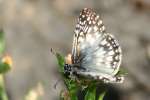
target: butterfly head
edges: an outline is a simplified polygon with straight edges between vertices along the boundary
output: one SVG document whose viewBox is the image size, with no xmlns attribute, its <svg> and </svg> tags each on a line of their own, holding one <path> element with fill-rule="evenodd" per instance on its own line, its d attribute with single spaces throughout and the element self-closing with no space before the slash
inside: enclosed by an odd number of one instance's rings
<svg viewBox="0 0 150 100">
<path fill-rule="evenodd" d="M 73 71 L 72 66 L 71 54 L 68 54 L 65 58 L 64 72 L 64 75 L 68 78 L 72 75 Z"/>
<path fill-rule="evenodd" d="M 68 79 L 72 73 L 72 68 L 70 64 L 65 64 L 64 67 L 64 74 Z"/>
</svg>

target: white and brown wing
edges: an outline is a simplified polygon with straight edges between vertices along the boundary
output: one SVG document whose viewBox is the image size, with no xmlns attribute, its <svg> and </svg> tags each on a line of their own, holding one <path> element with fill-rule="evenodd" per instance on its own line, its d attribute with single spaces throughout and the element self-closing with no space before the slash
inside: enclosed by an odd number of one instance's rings
<svg viewBox="0 0 150 100">
<path fill-rule="evenodd" d="M 80 49 L 80 44 L 84 43 L 85 41 L 85 39 L 88 34 L 95 35 L 97 37 L 96 35 L 102 35 L 103 32 L 104 34 L 105 28 L 102 22 L 102 21 L 99 16 L 100 15 L 96 15 L 96 13 L 92 11 L 93 10 L 89 8 L 85 8 L 80 12 L 80 16 L 78 17 L 78 21 L 76 25 L 75 32 L 73 40 L 72 56 L 72 61 L 73 63 L 77 63 L 78 59 L 78 58 L 80 55 L 81 47 Z M 101 34 L 98 33 L 101 32 Z"/>
<path fill-rule="evenodd" d="M 79 18 L 78 17 L 78 22 L 76 26 L 73 43 L 72 54 L 72 63 L 75 64 L 79 64 L 81 68 L 86 70 L 78 70 L 77 73 L 82 75 L 94 77 L 98 77 L 98 79 L 107 79 L 107 81 L 114 81 L 114 82 L 118 80 L 115 76 L 119 69 L 121 62 L 122 56 L 121 49 L 119 45 L 117 40 L 115 39 L 113 35 L 110 34 L 105 32 L 105 28 L 100 18 L 92 9 L 84 8 L 81 12 Z"/>
</svg>

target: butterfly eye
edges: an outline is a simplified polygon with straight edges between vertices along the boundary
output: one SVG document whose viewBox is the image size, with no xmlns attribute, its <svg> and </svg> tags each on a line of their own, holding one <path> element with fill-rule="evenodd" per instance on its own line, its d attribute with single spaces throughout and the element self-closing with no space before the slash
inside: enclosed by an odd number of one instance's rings
<svg viewBox="0 0 150 100">
<path fill-rule="evenodd" d="M 65 64 L 64 66 L 64 70 L 65 72 L 68 68 L 68 64 Z"/>
</svg>

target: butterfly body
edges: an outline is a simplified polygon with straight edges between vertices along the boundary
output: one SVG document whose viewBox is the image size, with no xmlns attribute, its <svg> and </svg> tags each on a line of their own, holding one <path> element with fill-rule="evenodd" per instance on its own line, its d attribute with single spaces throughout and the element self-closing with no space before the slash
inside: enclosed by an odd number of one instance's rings
<svg viewBox="0 0 150 100">
<path fill-rule="evenodd" d="M 66 64 L 64 68 L 65 69 L 65 73 L 70 73 L 67 75 L 75 76 L 77 75 L 98 80 L 100 80 L 107 83 L 107 82 L 114 83 L 120 83 L 123 81 L 123 77 L 116 76 L 116 75 L 119 70 L 121 62 L 122 56 L 122 52 L 117 40 L 114 37 L 114 36 L 108 33 L 106 33 L 105 28 L 100 18 L 92 9 L 88 8 L 84 8 L 81 12 L 79 18 L 78 17 L 78 22 L 76 26 L 75 31 L 73 42 L 73 46 L 72 51 L 71 58 L 70 58 L 72 62 L 71 64 Z"/>
</svg>

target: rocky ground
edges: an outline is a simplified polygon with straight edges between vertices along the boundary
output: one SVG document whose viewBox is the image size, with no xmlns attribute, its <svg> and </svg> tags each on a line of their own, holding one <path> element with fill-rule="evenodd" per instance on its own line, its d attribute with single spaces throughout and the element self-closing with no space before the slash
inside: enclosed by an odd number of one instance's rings
<svg viewBox="0 0 150 100">
<path fill-rule="evenodd" d="M 56 61 L 55 57 L 50 53 L 50 48 L 52 47 L 61 52 L 65 55 L 71 51 L 72 39 L 74 28 L 76 23 L 76 19 L 79 14 L 80 10 L 85 7 L 89 7 L 95 9 L 96 12 L 100 14 L 107 29 L 107 31 L 113 33 L 119 41 L 122 47 L 123 51 L 123 61 L 122 66 L 127 69 L 129 74 L 126 78 L 124 83 L 120 85 L 115 85 L 109 89 L 116 92 L 114 96 L 115 100 L 148 100 L 150 97 L 150 56 L 150 2 L 147 0 L 81 0 L 0 0 L 0 29 L 4 30 L 5 34 L 7 49 L 6 51 L 12 56 L 14 65 L 11 71 L 5 76 L 6 82 L 6 88 L 9 95 L 10 100 L 22 100 L 28 93 L 29 89 L 34 89 L 41 96 L 41 100 L 58 100 L 60 90 L 64 87 L 62 82 L 60 82 L 55 90 L 54 85 L 61 77 L 58 72 Z M 40 87 L 40 92 L 38 91 Z"/>
</svg>

